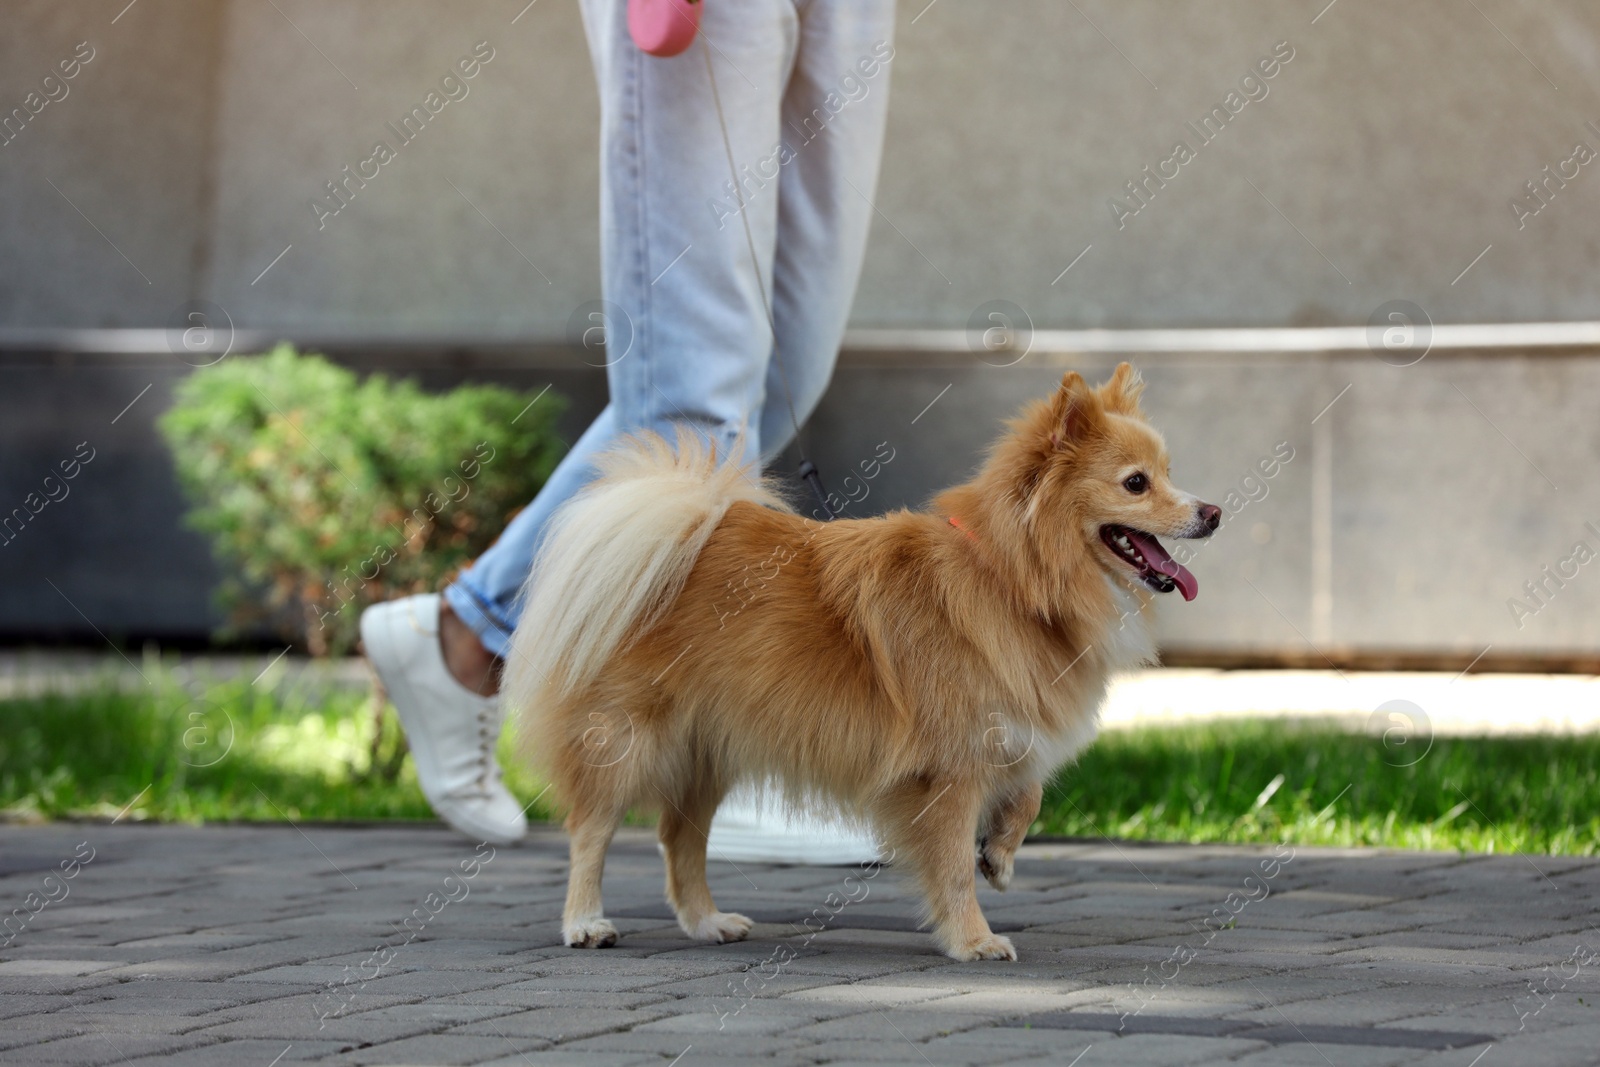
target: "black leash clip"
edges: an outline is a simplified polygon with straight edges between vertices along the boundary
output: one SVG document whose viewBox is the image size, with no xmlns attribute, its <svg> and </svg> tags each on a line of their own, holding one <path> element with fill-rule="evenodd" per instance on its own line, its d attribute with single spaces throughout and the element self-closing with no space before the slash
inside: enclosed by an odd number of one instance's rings
<svg viewBox="0 0 1600 1067">
<path fill-rule="evenodd" d="M 821 481 L 819 473 L 814 463 L 808 459 L 803 459 L 798 468 L 798 476 L 810 486 L 821 505 L 827 521 L 834 520 L 838 516 L 830 504 L 827 493 Z"/>
</svg>

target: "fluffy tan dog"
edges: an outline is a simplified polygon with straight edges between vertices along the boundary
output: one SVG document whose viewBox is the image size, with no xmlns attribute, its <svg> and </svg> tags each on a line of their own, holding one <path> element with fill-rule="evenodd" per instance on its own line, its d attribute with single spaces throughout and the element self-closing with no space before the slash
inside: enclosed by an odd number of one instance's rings
<svg viewBox="0 0 1600 1067">
<path fill-rule="evenodd" d="M 1138 408 L 1143 382 L 1127 363 L 1097 389 L 1070 371 L 1051 398 L 1027 405 L 972 480 L 938 495 L 931 510 L 821 523 L 799 517 L 767 484 L 712 456 L 686 431 L 673 446 L 654 434 L 631 439 L 603 457 L 601 477 L 557 514 L 530 579 L 525 610 L 508 663 L 507 698 L 523 718 L 524 738 L 566 809 L 572 861 L 562 934 L 571 946 L 602 947 L 618 938 L 600 903 L 604 854 L 629 808 L 657 809 L 667 872 L 666 895 L 689 936 L 718 943 L 742 939 L 751 920 L 716 909 L 705 878 L 707 828 L 726 791 L 743 780 L 776 781 L 794 805 L 819 794 L 868 822 L 919 880 L 938 942 L 956 960 L 1017 958 L 1010 940 L 992 933 L 976 900 L 974 860 L 994 887 L 1008 887 L 1015 852 L 1039 810 L 1043 781 L 1092 741 L 1108 676 L 1154 655 L 1139 611 L 1156 591 L 1195 596 L 1196 582 L 1155 537 L 1205 538 L 1219 525 L 1220 510 L 1172 487 L 1165 444 Z"/>
</svg>

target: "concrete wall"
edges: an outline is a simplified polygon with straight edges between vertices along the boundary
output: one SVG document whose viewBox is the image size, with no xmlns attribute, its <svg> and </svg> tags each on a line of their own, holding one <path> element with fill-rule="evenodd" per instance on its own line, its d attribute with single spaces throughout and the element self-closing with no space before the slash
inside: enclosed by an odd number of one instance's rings
<svg viewBox="0 0 1600 1067">
<path fill-rule="evenodd" d="M 1488 662 L 1583 660 L 1594 670 L 1600 658 L 1600 562 L 1569 567 L 1577 576 L 1549 584 L 1540 601 L 1527 598 L 1524 583 L 1546 581 L 1541 569 L 1569 556 L 1580 539 L 1599 555 L 1600 488 L 1600 427 L 1589 414 L 1600 391 L 1600 353 L 1559 357 L 1506 350 L 1492 354 L 1435 352 L 1413 367 L 1390 367 L 1367 352 L 1237 355 L 1130 353 L 1149 383 L 1144 406 L 1169 440 L 1176 482 L 1230 512 L 1217 536 L 1199 546 L 1190 565 L 1202 585 L 1196 602 L 1165 598 L 1158 615 L 1163 647 L 1175 660 L 1236 660 L 1262 654 L 1321 666 L 1432 654 L 1462 666 L 1483 652 Z M 886 438 L 901 452 L 864 502 L 866 511 L 920 503 L 931 491 L 962 477 L 1016 406 L 1051 389 L 1066 366 L 1097 379 L 1123 357 L 1036 352 L 1014 367 L 976 366 L 965 356 L 911 370 L 895 360 L 854 362 L 809 430 L 831 484 Z M 1286 442 L 1294 455 L 1272 478 L 1260 479 L 1256 466 Z M 1533 613 L 1513 613 L 1510 599 L 1523 600 Z"/>
<path fill-rule="evenodd" d="M 1509 350 L 1433 353 L 1413 367 L 1391 367 L 1366 352 L 1221 354 L 1132 353 L 1150 383 L 1145 406 L 1168 439 L 1179 484 L 1228 509 L 1226 524 L 1190 563 L 1202 586 L 1196 602 L 1166 598 L 1157 617 L 1167 657 L 1176 662 L 1423 662 L 1600 666 L 1600 562 L 1569 567 L 1570 580 L 1550 584 L 1541 570 L 1570 556 L 1578 540 L 1599 551 L 1600 476 L 1600 428 L 1592 417 L 1600 390 L 1600 349 L 1553 354 Z M 208 595 L 216 576 L 203 541 L 179 526 L 183 505 L 152 423 L 187 367 L 169 354 L 95 356 L 11 353 L 0 361 L 0 498 L 16 504 L 85 439 L 97 452 L 64 501 L 51 505 L 0 552 L 0 639 L 203 638 L 209 624 Z M 964 353 L 846 352 L 836 382 L 804 438 L 832 490 L 858 499 L 853 516 L 920 504 L 938 489 L 964 477 L 1018 405 L 1049 390 L 1068 364 L 1098 378 L 1121 357 L 1036 351 L 1014 366 L 988 365 Z M 532 391 L 550 385 L 574 399 L 563 432 L 574 436 L 603 403 L 604 380 L 574 352 L 520 349 L 401 353 L 382 348 L 342 352 L 349 365 L 415 374 L 431 389 L 470 379 L 497 381 Z M 1271 478 L 1250 478 L 1285 443 L 1293 454 Z M 860 469 L 886 443 L 895 457 L 871 480 Z M 1539 601 L 1525 596 L 1528 581 L 1548 583 Z M 1508 604 L 1514 597 L 1532 608 L 1519 619 Z"/>
<path fill-rule="evenodd" d="M 960 327 L 983 301 L 1008 298 L 1043 326 L 1361 323 L 1387 299 L 1414 300 L 1438 322 L 1600 318 L 1600 241 L 1592 224 L 1600 183 L 1585 166 L 1521 230 L 1508 202 L 1582 140 L 1600 149 L 1600 9 L 1577 0 L 1340 1 L 1317 17 L 1326 0 L 1212 0 L 1208 3 L 909 0 L 901 9 L 886 160 L 855 325 Z M 158 326 L 189 297 L 214 300 L 243 325 L 290 332 L 559 340 L 574 307 L 596 296 L 596 96 L 575 4 L 510 0 L 277 0 L 81 0 L 12 0 L 0 52 L 0 103 L 13 107 L 78 40 L 92 41 L 97 57 L 0 157 L 0 326 Z M 496 51 L 472 86 L 320 232 L 309 203 L 479 40 Z M 1281 41 L 1294 55 L 1209 145 L 1187 131 Z M 1182 138 L 1197 154 L 1120 229 L 1107 202 Z"/>
<path fill-rule="evenodd" d="M 7 5 L 0 40 L 0 117 L 12 119 L 0 157 L 0 327 L 158 325 L 170 310 L 202 289 L 209 274 L 220 82 L 225 5 L 145 0 L 111 24 L 122 4 L 92 2 L 68 5 L 30 0 Z M 59 64 L 71 61 L 84 42 L 91 57 L 70 79 L 61 80 Z"/>
</svg>

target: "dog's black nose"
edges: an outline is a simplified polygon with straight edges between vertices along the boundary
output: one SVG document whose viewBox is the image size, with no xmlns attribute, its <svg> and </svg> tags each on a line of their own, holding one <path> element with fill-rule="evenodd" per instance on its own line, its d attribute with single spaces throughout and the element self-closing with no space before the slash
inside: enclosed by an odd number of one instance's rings
<svg viewBox="0 0 1600 1067">
<path fill-rule="evenodd" d="M 1209 530 L 1215 531 L 1220 525 L 1222 511 L 1218 506 L 1211 504 L 1202 504 L 1199 509 L 1199 517 Z"/>
</svg>

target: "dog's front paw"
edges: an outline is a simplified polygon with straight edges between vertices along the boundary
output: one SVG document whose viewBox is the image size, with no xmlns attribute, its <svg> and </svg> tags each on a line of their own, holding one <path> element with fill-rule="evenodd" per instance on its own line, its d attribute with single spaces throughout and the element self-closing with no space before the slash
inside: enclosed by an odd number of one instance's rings
<svg viewBox="0 0 1600 1067">
<path fill-rule="evenodd" d="M 978 864 L 979 869 L 991 886 L 1000 891 L 1005 891 L 1011 882 L 1014 870 L 1014 854 L 1002 854 L 997 850 L 992 850 L 985 841 L 980 848 Z"/>
<path fill-rule="evenodd" d="M 994 960 L 1017 961 L 1017 953 L 1010 940 L 1006 937 L 990 933 L 964 945 L 952 949 L 946 954 L 959 961 Z"/>
<path fill-rule="evenodd" d="M 753 921 L 742 914 L 732 913 L 713 912 L 692 924 L 685 922 L 680 923 L 691 938 L 719 944 L 743 940 L 747 936 Z"/>
<path fill-rule="evenodd" d="M 578 948 L 602 948 L 614 946 L 618 938 L 617 928 L 608 920 L 601 917 L 575 921 L 563 926 L 563 937 L 567 946 Z"/>
</svg>

